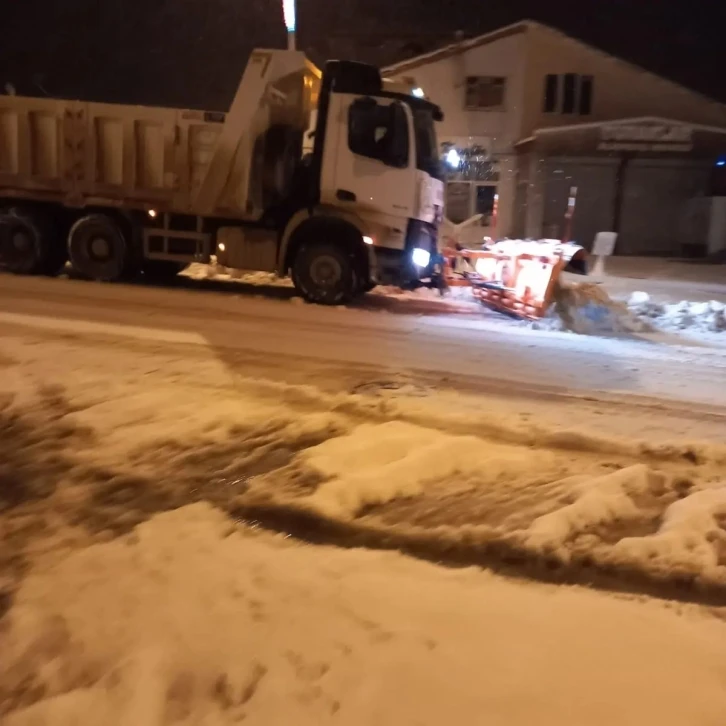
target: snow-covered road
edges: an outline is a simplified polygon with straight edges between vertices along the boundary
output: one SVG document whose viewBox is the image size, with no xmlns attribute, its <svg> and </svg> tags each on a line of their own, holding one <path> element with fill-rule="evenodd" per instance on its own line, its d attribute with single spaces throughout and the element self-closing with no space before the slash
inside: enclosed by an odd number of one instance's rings
<svg viewBox="0 0 726 726">
<path fill-rule="evenodd" d="M 726 406 L 726 388 L 722 384 L 726 370 L 726 347 L 688 342 L 679 337 L 656 334 L 610 338 L 531 330 L 486 311 L 441 315 L 437 304 L 373 299 L 362 309 L 327 309 L 294 303 L 295 298 L 269 299 L 234 292 L 234 288 L 193 283 L 202 290 L 100 285 L 75 281 L 3 277 L 0 287 L 0 324 L 40 327 L 57 332 L 112 333 L 207 346 L 223 359 L 235 353 L 262 354 L 269 365 L 278 366 L 282 359 L 301 358 L 370 366 L 383 371 L 408 369 L 437 374 L 453 382 L 474 379 L 493 390 L 509 384 L 582 393 L 620 394 Z"/>
<path fill-rule="evenodd" d="M 363 309 L 324 309 L 298 304 L 282 289 L 265 299 L 228 285 L 185 282 L 201 291 L 2 277 L 0 285 L 0 719 L 9 726 L 68 726 L 80 722 L 143 726 L 250 723 L 437 725 L 447 720 L 514 725 L 563 723 L 714 726 L 726 709 L 726 628 L 723 622 L 726 597 L 726 396 L 721 385 L 726 358 L 721 346 L 686 347 L 658 338 L 607 339 L 531 330 L 480 310 L 444 316 L 438 301 L 372 298 Z M 404 551 L 438 562 L 483 565 L 491 570 L 448 570 L 398 554 L 310 545 L 322 542 Z M 261 531 L 260 524 L 307 541 Z"/>
</svg>

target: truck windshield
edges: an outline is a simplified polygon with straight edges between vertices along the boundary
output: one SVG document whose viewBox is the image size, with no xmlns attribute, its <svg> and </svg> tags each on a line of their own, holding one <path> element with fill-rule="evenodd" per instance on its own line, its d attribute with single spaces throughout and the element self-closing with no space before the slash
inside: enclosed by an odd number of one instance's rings
<svg viewBox="0 0 726 726">
<path fill-rule="evenodd" d="M 435 179 L 443 179 L 434 120 L 432 111 L 425 109 L 413 109 L 414 126 L 416 143 L 416 160 L 417 168 L 427 173 Z"/>
</svg>

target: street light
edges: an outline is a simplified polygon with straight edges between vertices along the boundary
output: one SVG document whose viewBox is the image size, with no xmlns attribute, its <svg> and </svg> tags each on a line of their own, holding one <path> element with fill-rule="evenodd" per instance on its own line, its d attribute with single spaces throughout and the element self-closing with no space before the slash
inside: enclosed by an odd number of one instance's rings
<svg viewBox="0 0 726 726">
<path fill-rule="evenodd" d="M 283 0 L 283 8 L 285 24 L 287 29 L 288 37 L 288 50 L 296 50 L 296 5 L 295 0 Z"/>
<path fill-rule="evenodd" d="M 445 158 L 447 163 L 451 168 L 455 169 L 459 169 L 462 163 L 462 159 L 459 153 L 456 148 L 451 148 L 446 154 Z"/>
</svg>

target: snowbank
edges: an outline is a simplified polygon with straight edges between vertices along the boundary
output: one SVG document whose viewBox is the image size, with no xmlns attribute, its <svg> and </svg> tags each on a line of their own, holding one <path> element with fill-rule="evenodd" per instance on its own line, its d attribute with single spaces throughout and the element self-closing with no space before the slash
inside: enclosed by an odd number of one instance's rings
<svg viewBox="0 0 726 726">
<path fill-rule="evenodd" d="M 570 538 L 577 534 L 589 531 L 597 526 L 625 520 L 638 520 L 643 514 L 636 501 L 637 497 L 652 493 L 656 496 L 663 495 L 667 479 L 661 474 L 651 471 L 645 465 L 636 465 L 606 475 L 578 482 L 575 492 L 577 498 L 575 502 L 538 519 L 529 527 L 524 540 L 528 546 L 540 550 L 549 548 L 562 550 Z"/>
<path fill-rule="evenodd" d="M 475 570 L 448 571 L 394 554 L 307 547 L 238 529 L 219 512 L 200 504 L 155 517 L 127 537 L 78 551 L 59 562 L 37 567 L 24 582 L 0 634 L 0 716 L 6 726 L 69 726 L 80 723 L 109 726 L 224 725 L 230 724 L 368 725 L 492 723 L 513 726 L 577 724 L 639 726 L 709 726 L 721 722 L 726 706 L 723 674 L 726 670 L 725 624 L 686 608 L 680 614 L 654 603 L 613 598 L 585 590 L 518 584 Z"/>
<path fill-rule="evenodd" d="M 663 303 L 653 301 L 647 292 L 636 291 L 623 301 L 612 299 L 604 286 L 594 283 L 562 284 L 557 290 L 554 304 L 545 318 L 528 324 L 535 329 L 571 332 L 588 335 L 597 335 L 641 333 L 657 330 L 666 332 L 719 333 L 726 331 L 726 304 L 720 301 Z"/>
<path fill-rule="evenodd" d="M 628 298 L 627 307 L 631 314 L 660 330 L 672 332 L 687 331 L 717 333 L 726 331 L 726 303 L 714 300 L 707 302 L 694 302 L 682 301 L 675 303 L 662 303 L 654 302 L 646 292 L 636 291 Z"/>
<path fill-rule="evenodd" d="M 247 272 L 225 268 L 220 266 L 215 263 L 209 264 L 193 263 L 180 274 L 191 279 L 200 280 L 216 280 L 222 282 L 236 282 L 251 286 L 292 288 L 292 282 L 289 278 L 280 277 L 273 273 L 254 271 Z"/>
<path fill-rule="evenodd" d="M 385 424 L 363 424 L 348 435 L 327 441 L 303 453 L 303 462 L 326 479 L 307 500 L 307 504 L 326 516 L 348 520 L 367 505 L 384 504 L 400 497 L 413 497 L 422 493 L 428 483 L 447 478 L 458 478 L 478 474 L 481 485 L 501 485 L 505 481 L 552 468 L 554 457 L 547 451 L 532 452 L 524 458 L 519 447 L 496 444 L 471 436 L 455 436 L 402 422 L 393 421 Z"/>
<path fill-rule="evenodd" d="M 713 577 L 721 576 L 726 581 L 724 575 L 726 558 L 726 485 L 715 488 L 699 491 L 673 504 L 666 510 L 657 533 L 648 537 L 626 538 L 618 542 L 614 548 L 614 557 L 629 564 L 647 561 L 667 572 L 689 575 L 697 571 Z"/>
<path fill-rule="evenodd" d="M 593 283 L 577 283 L 559 285 L 555 294 L 555 301 L 548 313 L 543 319 L 527 324 L 538 330 L 565 331 L 585 335 L 603 335 L 645 332 L 649 329 L 648 325 L 630 311 L 626 305 L 611 299 L 605 289 L 600 285 Z"/>
</svg>

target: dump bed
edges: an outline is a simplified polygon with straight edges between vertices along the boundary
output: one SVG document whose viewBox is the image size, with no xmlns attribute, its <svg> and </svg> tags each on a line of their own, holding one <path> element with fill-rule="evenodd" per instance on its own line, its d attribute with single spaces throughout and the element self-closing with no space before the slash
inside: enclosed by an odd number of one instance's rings
<svg viewBox="0 0 726 726">
<path fill-rule="evenodd" d="M 288 138 L 301 139 L 317 96 L 319 73 L 300 53 L 285 51 L 254 51 L 230 108 L 226 113 L 0 95 L 0 197 L 18 197 L 61 202 L 71 206 L 126 206 L 192 214 L 254 219 L 260 216 L 270 194 L 278 193 L 287 180 L 274 167 L 281 167 L 280 153 L 301 153 L 271 147 L 269 128 L 275 127 L 279 131 L 272 139 L 279 148 L 280 129 L 287 130 Z"/>
</svg>

